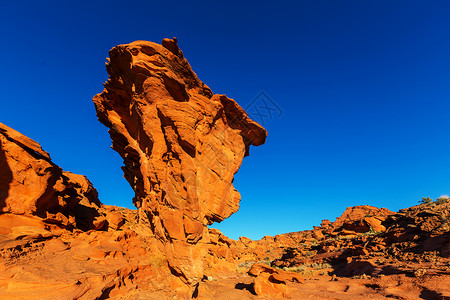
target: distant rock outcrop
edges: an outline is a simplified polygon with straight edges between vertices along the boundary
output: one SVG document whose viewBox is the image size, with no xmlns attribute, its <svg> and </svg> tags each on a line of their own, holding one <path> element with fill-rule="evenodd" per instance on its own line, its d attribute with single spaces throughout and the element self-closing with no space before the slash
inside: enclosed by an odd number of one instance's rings
<svg viewBox="0 0 450 300">
<path fill-rule="evenodd" d="M 348 207 L 341 216 L 337 218 L 335 222 L 331 225 L 337 230 L 339 230 L 343 233 L 351 234 L 362 233 L 370 231 L 375 232 L 381 232 L 387 229 L 381 224 L 388 216 L 395 213 L 385 208 L 377 208 L 372 206 L 364 205 L 359 206 Z"/>
<path fill-rule="evenodd" d="M 115 47 L 111 50 L 107 69 L 110 78 L 105 84 L 105 90 L 93 98 L 99 120 L 109 128 L 113 148 L 122 156 L 125 165 L 122 170 L 135 192 L 134 205 L 139 208 L 141 219 L 147 218 L 157 238 L 161 241 L 173 272 L 184 277 L 187 283 L 196 283 L 203 275 L 203 258 L 209 250 L 204 245 L 210 242 L 207 225 L 221 221 L 238 211 L 240 196 L 233 186 L 233 177 L 240 167 L 243 157 L 249 154 L 250 145 L 258 146 L 265 142 L 267 132 L 257 123 L 251 120 L 243 109 L 233 100 L 224 95 L 213 94 L 209 87 L 200 81 L 178 47 L 176 39 L 164 39 L 161 45 L 152 42 L 140 41 Z"/>
</svg>

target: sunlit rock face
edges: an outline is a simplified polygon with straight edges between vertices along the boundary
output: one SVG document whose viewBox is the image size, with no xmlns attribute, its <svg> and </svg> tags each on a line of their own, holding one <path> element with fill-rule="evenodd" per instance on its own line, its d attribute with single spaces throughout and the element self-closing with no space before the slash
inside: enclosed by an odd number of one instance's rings
<svg viewBox="0 0 450 300">
<path fill-rule="evenodd" d="M 266 130 L 249 118 L 244 110 L 233 100 L 223 95 L 213 94 L 210 88 L 200 81 L 179 49 L 175 39 L 164 39 L 162 45 L 145 41 L 139 41 L 115 47 L 110 51 L 110 58 L 107 67 L 109 78 L 102 93 L 95 96 L 94 101 L 99 120 L 109 128 L 113 148 L 121 155 L 124 161 L 123 173 L 135 192 L 134 204 L 148 219 L 155 235 L 162 243 L 174 273 L 181 274 L 189 282 L 203 275 L 202 258 L 208 248 L 200 246 L 209 243 L 208 224 L 221 221 L 238 211 L 240 196 L 232 185 L 234 174 L 238 171 L 244 156 L 248 155 L 250 145 L 258 146 L 264 143 L 267 135 Z M 189 243 L 197 247 L 187 247 Z"/>
<path fill-rule="evenodd" d="M 92 222 L 95 216 L 84 213 L 88 207 L 93 206 L 97 208 L 101 206 L 97 196 L 97 192 L 88 179 L 84 176 L 64 171 L 58 166 L 52 162 L 48 153 L 44 151 L 38 143 L 0 122 L 0 213 L 10 213 L 20 215 L 34 215 L 45 219 L 49 222 L 69 227 L 75 227 L 87 230 L 92 228 Z"/>
</svg>

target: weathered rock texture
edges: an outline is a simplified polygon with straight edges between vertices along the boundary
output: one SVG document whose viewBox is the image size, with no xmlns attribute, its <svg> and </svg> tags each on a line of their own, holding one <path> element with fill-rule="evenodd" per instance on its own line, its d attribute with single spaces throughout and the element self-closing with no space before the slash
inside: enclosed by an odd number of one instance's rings
<svg viewBox="0 0 450 300">
<path fill-rule="evenodd" d="M 419 205 L 393 213 L 387 210 L 368 206 L 349 207 L 335 222 L 323 221 L 321 226 L 311 230 L 265 237 L 257 242 L 244 237 L 236 241 L 228 238 L 215 229 L 210 229 L 208 233 L 209 241 L 196 244 L 187 244 L 181 250 L 190 253 L 201 253 L 207 248 L 208 255 L 196 257 L 185 254 L 186 261 L 175 260 L 169 263 L 194 264 L 203 263 L 203 278 L 193 290 L 181 277 L 167 266 L 171 258 L 151 228 L 140 220 L 137 211 L 99 204 L 95 199 L 90 202 L 82 185 L 56 187 L 47 180 L 43 184 L 54 205 L 41 206 L 34 193 L 29 194 L 30 188 L 18 189 L 14 178 L 25 172 L 22 183 L 25 188 L 34 184 L 37 196 L 43 191 L 33 175 L 38 165 L 43 165 L 47 177 L 68 175 L 53 164 L 38 144 L 2 125 L 1 142 L 1 191 L 6 200 L 0 218 L 0 299 L 249 299 L 272 299 L 279 298 L 302 299 L 384 299 L 388 298 L 409 299 L 450 299 L 450 293 L 450 200 Z M 33 203 L 30 209 L 16 210 L 15 197 Z M 373 230 L 373 219 L 382 221 L 380 230 Z M 56 218 L 73 220 L 64 223 Z M 49 219 L 50 210 L 55 218 Z M 72 192 L 59 194 L 59 190 Z"/>
<path fill-rule="evenodd" d="M 136 211 L 102 205 L 98 199 L 96 191 L 86 177 L 66 172 L 52 162 L 48 153 L 44 151 L 38 143 L 10 128 L 0 123 L 0 299 L 104 299 L 120 294 L 129 298 L 140 299 L 134 296 L 140 286 L 141 299 L 162 299 L 177 295 L 181 297 L 192 295 L 189 289 L 177 276 L 171 275 L 164 254 L 159 250 L 153 233 L 147 225 L 136 224 L 137 216 Z M 151 293 L 153 296 L 142 296 Z"/>
<path fill-rule="evenodd" d="M 85 176 L 79 175 L 64 171 L 52 162 L 48 153 L 44 151 L 38 143 L 3 124 L 0 123 L 0 211 L 23 215 L 35 215 L 46 218 L 48 222 L 59 223 L 69 226 L 86 228 L 92 225 L 88 222 L 86 213 L 89 214 L 89 206 L 100 206 L 96 190 Z M 92 215 L 92 222 L 95 215 Z"/>
<path fill-rule="evenodd" d="M 0 123 L 0 299 L 276 299 L 450 299 L 450 202 L 447 198 L 401 210 L 397 213 L 369 206 L 350 207 L 334 222 L 326 220 L 312 230 L 269 236 L 255 242 L 243 236 L 236 241 L 228 238 L 216 229 L 206 229 L 205 224 L 223 219 L 237 209 L 238 195 L 232 187 L 231 179 L 249 145 L 263 143 L 265 131 L 249 120 L 234 102 L 223 96 L 212 96 L 193 74 L 173 40 L 164 40 L 162 46 L 145 42 L 138 42 L 113 49 L 110 70 L 112 77 L 104 93 L 95 98 L 101 119 L 112 126 L 113 146 L 125 157 L 125 174 L 136 189 L 136 204 L 142 209 L 138 211 L 100 204 L 94 189 L 85 177 L 62 171 L 36 142 Z M 192 118 L 200 118 L 194 130 L 189 125 Z M 178 102 L 179 95 L 186 95 L 188 101 Z M 131 60 L 147 52 L 140 62 Z M 177 86 L 184 86 L 185 93 L 177 92 Z M 210 198 L 202 198 L 204 193 L 210 193 Z M 144 124 L 158 125 L 152 129 Z M 220 194 L 213 194 L 214 186 Z M 145 60 L 154 60 L 152 65 Z"/>
<path fill-rule="evenodd" d="M 208 250 L 204 247 L 186 247 L 189 245 L 209 243 L 208 224 L 222 221 L 238 210 L 240 198 L 232 183 L 234 175 L 238 170 L 244 156 L 248 155 L 250 145 L 258 146 L 264 143 L 267 133 L 260 125 L 249 119 L 244 110 L 233 100 L 223 95 L 214 95 L 210 89 L 197 78 L 174 39 L 164 39 L 161 45 L 152 42 L 140 41 L 114 47 L 110 52 L 110 59 L 107 68 L 110 78 L 105 84 L 105 90 L 93 98 L 99 120 L 108 127 L 113 144 L 112 146 L 124 159 L 124 173 L 135 192 L 134 205 L 147 215 L 155 235 L 163 242 L 169 262 L 175 273 L 182 274 L 188 282 L 195 281 L 203 276 L 203 258 Z"/>
</svg>

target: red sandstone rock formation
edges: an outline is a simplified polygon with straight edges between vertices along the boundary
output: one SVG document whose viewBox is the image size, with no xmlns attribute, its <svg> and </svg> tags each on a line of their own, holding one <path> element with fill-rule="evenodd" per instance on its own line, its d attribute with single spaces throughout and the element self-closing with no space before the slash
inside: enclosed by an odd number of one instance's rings
<svg viewBox="0 0 450 300">
<path fill-rule="evenodd" d="M 395 213 L 385 208 L 377 208 L 372 206 L 364 205 L 361 206 L 349 207 L 344 212 L 332 225 L 336 230 L 340 230 L 349 234 L 362 233 L 369 231 L 374 231 L 379 232 L 387 230 L 381 223 L 390 215 Z"/>
<path fill-rule="evenodd" d="M 188 283 L 198 281 L 203 275 L 203 258 L 208 250 L 204 245 L 210 241 L 207 225 L 221 221 L 237 211 L 239 207 L 240 196 L 232 184 L 234 175 L 238 170 L 244 156 L 248 155 L 250 145 L 258 146 L 264 143 L 267 133 L 260 125 L 249 119 L 244 110 L 233 100 L 223 95 L 216 95 L 196 76 L 174 40 L 165 39 L 161 45 L 152 42 L 140 41 L 113 47 L 107 67 L 110 79 L 105 83 L 105 90 L 93 98 L 99 120 L 108 127 L 113 144 L 112 146 L 124 159 L 124 173 L 135 192 L 134 204 L 148 217 L 152 229 L 163 244 L 171 266 L 175 273 L 183 275 Z"/>
<path fill-rule="evenodd" d="M 44 151 L 38 143 L 14 130 L 0 123 L 0 211 L 22 215 L 35 215 L 45 218 L 50 223 L 60 223 L 65 226 L 80 227 L 86 229 L 93 225 L 95 214 L 86 216 L 86 208 L 92 206 L 98 207 L 101 205 L 97 197 L 97 192 L 88 179 L 84 176 L 66 172 L 52 162 L 48 153 Z"/>
<path fill-rule="evenodd" d="M 48 153 L 44 151 L 38 143 L 10 128 L 0 123 L 0 299 L 104 299 L 118 295 L 134 298 L 139 285 L 139 295 L 152 295 L 149 299 L 162 299 L 173 296 L 188 297 L 192 294 L 188 287 L 176 276 L 171 275 L 165 256 L 159 250 L 153 233 L 148 226 L 136 223 L 137 217 L 136 212 L 126 209 L 102 205 L 98 199 L 96 191 L 86 177 L 66 172 L 52 162 Z"/>
<path fill-rule="evenodd" d="M 95 190 L 84 176 L 62 171 L 36 142 L 0 123 L 0 299 L 246 299 L 285 297 L 295 299 L 386 299 L 450 299 L 450 200 L 423 204 L 395 212 L 368 206 L 349 207 L 334 223 L 324 219 L 320 227 L 310 230 L 265 237 L 257 242 L 244 237 L 236 241 L 228 238 L 215 229 L 206 229 L 205 224 L 223 219 L 237 209 L 238 195 L 231 185 L 231 179 L 249 145 L 263 143 L 265 131 L 247 118 L 237 104 L 224 96 L 214 96 L 196 78 L 174 40 L 163 40 L 163 47 L 144 41 L 113 48 L 110 69 L 112 77 L 103 93 L 95 98 L 101 119 L 112 127 L 113 146 L 124 156 L 126 177 L 135 188 L 138 211 L 104 205 L 98 201 Z M 144 127 L 143 123 L 157 125 L 155 129 Z M 214 194 L 215 183 L 219 188 L 219 197 Z M 189 124 L 201 127 L 193 130 Z M 201 198 L 206 192 L 211 198 Z"/>
<path fill-rule="evenodd" d="M 254 289 L 256 294 L 260 296 L 267 296 L 271 298 L 285 298 L 289 293 L 289 289 L 286 282 L 295 282 L 299 283 L 303 282 L 302 276 L 297 273 L 293 272 L 287 272 L 279 269 L 275 269 L 266 265 L 255 263 L 251 268 L 248 273 L 250 275 L 256 277 L 254 281 Z"/>
</svg>

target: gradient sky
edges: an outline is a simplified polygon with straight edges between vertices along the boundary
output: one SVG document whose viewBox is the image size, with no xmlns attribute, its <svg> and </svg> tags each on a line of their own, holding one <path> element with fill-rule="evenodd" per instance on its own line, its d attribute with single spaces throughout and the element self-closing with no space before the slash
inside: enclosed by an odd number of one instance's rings
<svg viewBox="0 0 450 300">
<path fill-rule="evenodd" d="M 0 1 L 1 71 L 0 121 L 37 141 L 64 170 L 86 175 L 98 190 L 102 202 L 132 208 L 133 193 L 121 172 L 122 159 L 110 148 L 111 142 L 106 128 L 97 121 L 92 97 L 101 91 L 107 78 L 104 64 L 110 47 L 138 40 L 160 42 L 163 38 L 177 36 L 180 46 L 198 76 L 216 93 L 225 93 L 251 112 L 258 108 L 267 115 L 263 121 L 269 135 L 265 145 L 251 149 L 234 181 L 242 196 L 240 211 L 216 227 L 232 238 L 243 236 L 258 239 L 263 236 L 309 229 L 326 219 L 334 220 L 349 206 L 367 204 L 396 210 L 414 205 L 425 195 L 434 198 L 450 192 L 450 20 L 450 1 L 444 1 L 223 1 L 219 3 L 191 1 L 92 1 L 62 1 Z M 269 96 L 267 106 L 278 110 L 270 117 L 261 105 L 261 98 L 254 100 L 262 90 Z"/>
</svg>

